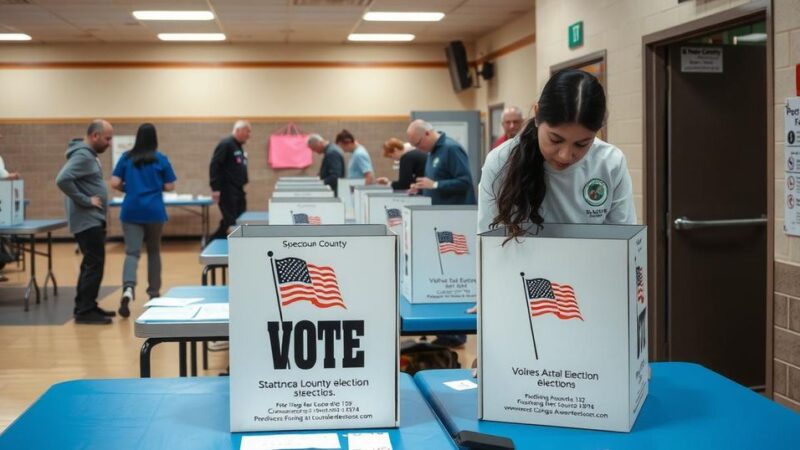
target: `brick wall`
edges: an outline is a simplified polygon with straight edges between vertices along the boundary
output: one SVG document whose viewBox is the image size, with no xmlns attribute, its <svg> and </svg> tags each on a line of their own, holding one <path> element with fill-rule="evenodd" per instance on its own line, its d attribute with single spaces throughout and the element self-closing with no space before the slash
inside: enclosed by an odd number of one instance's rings
<svg viewBox="0 0 800 450">
<path fill-rule="evenodd" d="M 20 172 L 25 180 L 26 198 L 31 201 L 26 212 L 28 218 L 64 217 L 63 196 L 55 184 L 54 179 L 64 162 L 64 154 L 67 142 L 74 137 L 83 137 L 87 123 L 47 123 L 19 124 L 0 124 L 0 133 L 5 137 L 0 142 L 0 153 L 10 171 Z M 208 176 L 208 164 L 214 148 L 220 139 L 230 133 L 232 121 L 219 122 L 197 121 L 155 121 L 161 150 L 170 158 L 178 178 L 176 192 L 209 195 Z M 349 129 L 369 151 L 378 176 L 396 177 L 391 160 L 382 157 L 381 143 L 390 137 L 404 138 L 408 121 L 393 118 L 369 120 L 323 120 L 303 122 L 297 125 L 306 133 L 317 132 L 330 141 L 343 128 Z M 313 165 L 303 170 L 273 170 L 267 166 L 267 143 L 270 135 L 287 123 L 276 121 L 255 121 L 251 139 L 245 147 L 249 157 L 248 210 L 266 210 L 268 200 L 277 177 L 293 175 L 316 175 L 321 158 L 315 155 Z M 170 220 L 165 229 L 165 235 L 200 235 L 201 226 L 195 215 L 175 208 L 168 208 Z M 135 135 L 140 122 L 112 122 L 116 135 Z M 119 223 L 119 208 L 110 210 L 110 236 L 121 235 Z M 111 179 L 111 149 L 101 156 L 105 177 Z M 212 206 L 211 231 L 215 229 L 220 217 L 218 209 Z M 56 236 L 68 236 L 67 232 L 60 232 Z"/>
<path fill-rule="evenodd" d="M 773 383 L 775 400 L 800 412 L 800 238 L 787 236 L 783 230 L 784 220 L 785 179 L 784 166 L 784 120 L 783 111 L 785 98 L 795 96 L 795 65 L 800 63 L 800 3 L 796 0 L 774 0 L 773 5 L 774 28 L 775 104 L 775 216 L 774 315 L 773 335 L 774 339 Z"/>
</svg>

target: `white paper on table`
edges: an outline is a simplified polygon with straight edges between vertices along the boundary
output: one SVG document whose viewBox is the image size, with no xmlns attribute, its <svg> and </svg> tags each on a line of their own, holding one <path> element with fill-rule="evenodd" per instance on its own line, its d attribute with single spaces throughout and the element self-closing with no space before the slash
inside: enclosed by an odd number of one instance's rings
<svg viewBox="0 0 800 450">
<path fill-rule="evenodd" d="M 120 202 L 124 201 L 124 196 L 114 196 L 113 198 L 112 196 L 112 201 L 116 202 Z"/>
<path fill-rule="evenodd" d="M 183 201 L 186 200 L 192 200 L 193 198 L 193 194 L 177 194 L 175 197 L 175 199 Z"/>
<path fill-rule="evenodd" d="M 213 198 L 211 196 L 203 195 L 197 195 L 196 198 L 198 200 L 209 200 Z"/>
<path fill-rule="evenodd" d="M 460 391 L 464 390 L 475 389 L 479 386 L 476 383 L 467 379 L 462 380 L 452 381 L 442 383 L 444 384 L 452 389 Z"/>
<path fill-rule="evenodd" d="M 206 304 L 198 305 L 200 309 L 197 314 L 192 320 L 197 321 L 216 321 L 229 320 L 229 303 L 208 303 Z"/>
<path fill-rule="evenodd" d="M 199 310 L 199 306 L 188 305 L 190 306 L 176 307 L 155 307 L 149 308 L 140 316 L 138 320 L 147 322 L 168 321 L 187 321 L 192 319 L 196 315 Z"/>
<path fill-rule="evenodd" d="M 178 194 L 174 192 L 163 192 L 162 195 L 164 200 L 169 199 L 174 199 L 178 197 Z"/>
<path fill-rule="evenodd" d="M 243 436 L 241 443 L 240 450 L 280 450 L 303 449 L 340 449 L 340 447 L 337 433 L 321 433 L 319 434 L 289 434 L 271 435 Z"/>
<path fill-rule="evenodd" d="M 155 307 L 183 307 L 204 300 L 202 297 L 188 298 L 159 297 L 158 297 L 156 297 L 144 304 L 144 308 Z"/>
<path fill-rule="evenodd" d="M 349 450 L 392 450 L 392 447 L 388 432 L 383 432 L 381 433 L 348 433 L 348 446 Z"/>
</svg>

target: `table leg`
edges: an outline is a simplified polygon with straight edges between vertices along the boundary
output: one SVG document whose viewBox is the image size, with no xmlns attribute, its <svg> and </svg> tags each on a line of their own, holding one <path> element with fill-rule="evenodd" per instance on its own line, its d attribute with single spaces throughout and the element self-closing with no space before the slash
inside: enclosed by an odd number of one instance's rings
<svg viewBox="0 0 800 450">
<path fill-rule="evenodd" d="M 24 298 L 25 307 L 25 311 L 28 311 L 29 302 L 30 296 L 32 291 L 35 291 L 36 299 L 36 304 L 40 303 L 40 293 L 37 281 L 36 282 L 35 261 L 35 257 L 36 253 L 34 235 L 30 235 L 30 246 L 31 260 L 30 264 L 31 268 L 31 274 L 30 279 L 25 291 Z"/>
<path fill-rule="evenodd" d="M 204 287 L 208 285 L 208 273 L 211 267 L 207 265 L 206 267 L 205 265 L 202 272 L 201 283 Z"/>
<path fill-rule="evenodd" d="M 140 353 L 140 378 L 149 378 L 151 373 L 150 366 L 150 355 L 152 348 L 160 342 L 158 339 L 149 338 L 144 341 Z"/>
<path fill-rule="evenodd" d="M 179 377 L 187 377 L 186 353 L 186 341 L 179 341 Z"/>
<path fill-rule="evenodd" d="M 58 296 L 57 289 L 58 289 L 56 280 L 52 271 L 52 233 L 48 231 L 47 236 L 47 254 L 48 268 L 46 276 L 43 284 L 44 298 L 47 299 L 48 295 L 47 290 L 48 280 L 52 280 L 53 292 L 54 296 Z"/>
<path fill-rule="evenodd" d="M 202 217 L 202 235 L 201 244 L 204 248 L 208 240 L 209 231 L 210 225 L 210 213 L 208 205 L 203 205 L 201 209 Z"/>
<path fill-rule="evenodd" d="M 221 268 L 222 276 L 222 285 L 227 285 L 227 280 L 226 282 L 227 274 L 227 267 L 223 267 Z"/>
<path fill-rule="evenodd" d="M 208 370 L 208 341 L 204 340 L 203 342 L 202 340 L 203 363 L 203 368 L 204 370 Z"/>
<path fill-rule="evenodd" d="M 196 377 L 197 375 L 197 352 L 196 341 L 190 341 L 191 365 L 191 376 Z"/>
<path fill-rule="evenodd" d="M 214 286 L 216 286 L 216 276 L 217 270 L 216 266 L 212 266 L 211 277 L 211 284 Z"/>
</svg>

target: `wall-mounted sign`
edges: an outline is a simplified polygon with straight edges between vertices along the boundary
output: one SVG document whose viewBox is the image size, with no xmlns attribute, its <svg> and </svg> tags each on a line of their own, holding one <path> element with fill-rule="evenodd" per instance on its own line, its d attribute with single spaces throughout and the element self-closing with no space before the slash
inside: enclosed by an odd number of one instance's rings
<svg viewBox="0 0 800 450">
<path fill-rule="evenodd" d="M 583 46 L 584 41 L 583 20 L 575 23 L 568 26 L 568 45 L 570 49 L 572 49 Z"/>
</svg>

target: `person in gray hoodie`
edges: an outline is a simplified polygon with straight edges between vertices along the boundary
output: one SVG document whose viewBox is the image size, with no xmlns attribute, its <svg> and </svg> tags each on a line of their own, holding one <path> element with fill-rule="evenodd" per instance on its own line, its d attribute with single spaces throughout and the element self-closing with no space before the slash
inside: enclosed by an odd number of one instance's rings
<svg viewBox="0 0 800 450">
<path fill-rule="evenodd" d="M 98 155 L 106 151 L 110 145 L 113 135 L 113 129 L 109 122 L 97 119 L 91 123 L 83 140 L 74 140 L 70 143 L 66 152 L 67 161 L 56 178 L 56 183 L 61 191 L 66 195 L 65 202 L 70 231 L 74 236 L 83 255 L 77 287 L 74 314 L 76 323 L 85 324 L 110 324 L 115 312 L 101 309 L 97 304 L 97 298 L 103 275 L 105 258 L 106 212 L 108 201 L 107 187 L 103 177 L 102 169 Z"/>
</svg>

